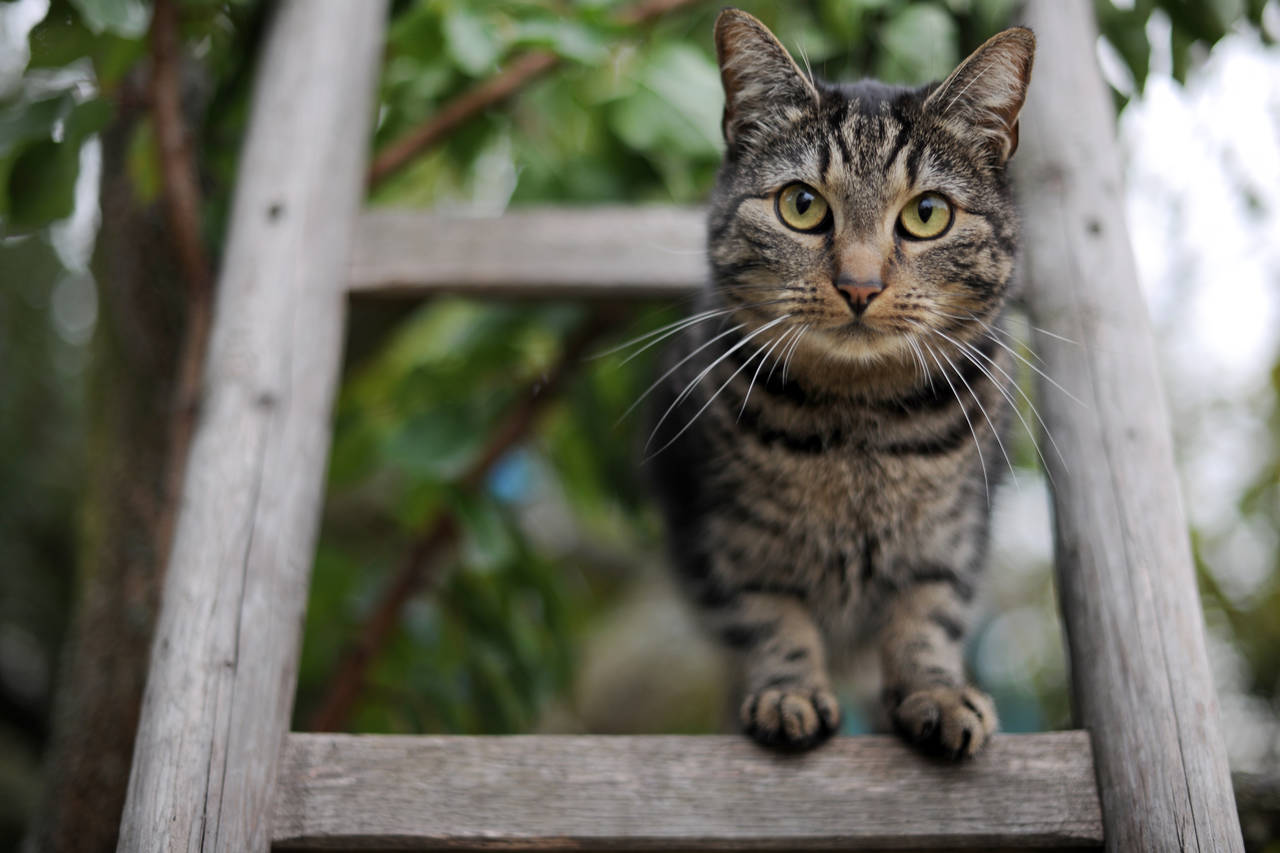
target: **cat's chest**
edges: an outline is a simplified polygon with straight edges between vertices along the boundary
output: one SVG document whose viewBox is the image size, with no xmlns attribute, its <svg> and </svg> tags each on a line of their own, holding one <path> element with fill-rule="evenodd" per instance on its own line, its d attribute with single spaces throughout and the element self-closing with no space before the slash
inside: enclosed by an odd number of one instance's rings
<svg viewBox="0 0 1280 853">
<path fill-rule="evenodd" d="M 922 465 L 876 452 L 863 443 L 853 441 L 813 454 L 773 453 L 760 460 L 765 476 L 762 483 L 765 491 L 787 496 L 788 501 L 795 509 L 797 533 L 808 538 L 873 534 L 885 539 L 895 539 L 920 525 L 939 490 L 946 488 L 944 473 L 935 466 Z"/>
<path fill-rule="evenodd" d="M 967 464 L 967 453 L 933 454 L 900 451 L 920 440 L 919 423 L 905 425 L 902 419 L 858 409 L 807 412 L 778 408 L 756 412 L 752 418 L 734 420 L 742 438 L 726 448 L 734 481 L 748 493 L 777 500 L 794 508 L 802 527 L 898 528 L 918 523 L 939 494 L 947 490 Z"/>
</svg>

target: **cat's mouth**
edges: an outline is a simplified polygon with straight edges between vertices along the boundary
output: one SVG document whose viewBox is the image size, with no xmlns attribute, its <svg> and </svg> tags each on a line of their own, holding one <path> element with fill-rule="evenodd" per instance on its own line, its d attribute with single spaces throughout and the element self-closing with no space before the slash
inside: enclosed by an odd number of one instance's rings
<svg viewBox="0 0 1280 853">
<path fill-rule="evenodd" d="M 884 357 L 900 357 L 907 346 L 903 331 L 891 323 L 887 327 L 875 319 L 863 315 L 846 319 L 842 322 L 828 326 L 822 330 L 822 336 L 826 341 L 827 351 L 852 361 L 866 363 L 877 362 Z"/>
<path fill-rule="evenodd" d="M 859 340 L 868 340 L 885 335 L 884 331 L 876 328 L 862 316 L 855 316 L 833 330 L 837 334 Z"/>
</svg>

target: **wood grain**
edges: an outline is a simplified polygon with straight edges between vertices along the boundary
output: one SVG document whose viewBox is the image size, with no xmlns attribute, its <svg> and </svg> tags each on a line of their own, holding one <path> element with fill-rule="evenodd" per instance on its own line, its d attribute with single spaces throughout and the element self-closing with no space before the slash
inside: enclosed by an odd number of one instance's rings
<svg viewBox="0 0 1280 853">
<path fill-rule="evenodd" d="M 767 850 L 1040 847 L 1097 847 L 1102 835 L 1088 736 L 1081 731 L 1048 734 L 996 736 L 989 749 L 972 761 L 956 764 L 926 759 L 893 737 L 838 738 L 808 755 L 782 755 L 764 750 L 742 737 L 649 737 L 525 736 L 497 737 L 290 735 L 285 748 L 273 832 L 276 849 L 527 849 Z"/>
<path fill-rule="evenodd" d="M 1047 373 L 1082 402 L 1042 383 L 1039 403 L 1064 460 L 1045 447 L 1053 484 L 1059 593 L 1070 647 L 1074 695 L 1079 721 L 1093 736 L 1109 851 L 1242 850 L 1216 699 L 1207 660 L 1186 521 L 1180 503 L 1166 410 L 1149 326 L 1124 221 L 1120 159 L 1114 141 L 1113 103 L 1093 60 L 1097 34 L 1089 0 L 1037 0 L 1026 7 L 1025 20 L 1040 36 L 1035 72 L 1022 119 L 1022 147 L 1014 159 L 1025 223 L 1024 239 L 1029 308 L 1036 324 L 1075 343 L 1040 334 L 1035 343 Z"/>
<path fill-rule="evenodd" d="M 686 296 L 702 284 L 707 275 L 705 214 L 701 210 L 664 207 L 596 207 L 517 210 L 495 218 L 463 218 L 440 213 L 398 210 L 370 210 L 361 215 L 351 272 L 350 288 L 357 294 L 424 295 L 429 292 L 454 292 L 474 295 L 528 298 L 669 298 Z"/>
<path fill-rule="evenodd" d="M 293 698 L 306 594 L 324 480 L 333 398 L 341 353 L 348 260 L 372 115 L 372 98 L 386 12 L 383 0 L 287 0 L 278 5 L 257 74 L 251 120 L 239 171 L 205 377 L 206 395 L 192 445 L 140 721 L 118 849 L 123 851 L 264 851 L 268 849 L 272 794 Z"/>
</svg>

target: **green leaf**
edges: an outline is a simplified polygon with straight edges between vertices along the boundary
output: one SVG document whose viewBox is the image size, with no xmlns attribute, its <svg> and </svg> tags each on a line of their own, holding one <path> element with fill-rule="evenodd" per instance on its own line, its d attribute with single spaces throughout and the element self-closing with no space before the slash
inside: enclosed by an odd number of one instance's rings
<svg viewBox="0 0 1280 853">
<path fill-rule="evenodd" d="M 463 6 L 459 6 L 450 10 L 443 19 L 443 29 L 446 51 L 459 67 L 472 76 L 478 76 L 493 69 L 504 47 L 495 28 L 490 21 Z"/>
<path fill-rule="evenodd" d="M 15 160 L 11 168 L 7 191 L 9 224 L 20 229 L 34 229 L 70 215 L 74 206 L 74 187 L 78 173 L 79 145 L 43 141 L 27 147 Z"/>
<path fill-rule="evenodd" d="M 981 34 L 988 37 L 1013 23 L 1013 14 L 1018 4 L 1018 0 L 976 0 L 974 7 L 974 14 L 978 20 Z M 973 48 L 977 45 L 967 45 L 966 48 Z"/>
<path fill-rule="evenodd" d="M 69 92 L 57 96 L 33 101 L 15 101 L 0 107 L 0 156 L 4 156 L 29 143 L 52 139 L 55 126 L 64 121 L 75 108 L 75 99 Z"/>
<path fill-rule="evenodd" d="M 589 65 L 596 65 L 606 60 L 609 53 L 608 43 L 600 33 L 579 22 L 560 18 L 539 18 L 520 22 L 514 44 L 529 47 L 538 47 L 550 50 L 563 58 Z"/>
<path fill-rule="evenodd" d="M 8 163 L 3 208 L 10 226 L 20 229 L 34 229 L 70 215 L 74 207 L 74 189 L 78 174 L 80 149 L 84 139 L 104 127 L 111 115 L 110 105 L 102 99 L 94 99 L 77 105 L 68 95 L 40 103 L 35 110 L 13 118 L 7 125 L 8 136 L 0 129 L 0 150 L 7 152 L 25 142 L 29 143 Z"/>
<path fill-rule="evenodd" d="M 485 440 L 483 425 L 467 412 L 451 408 L 443 407 L 428 413 L 411 418 L 392 436 L 386 450 L 387 460 L 397 468 L 412 475 L 447 480 L 459 476 Z"/>
<path fill-rule="evenodd" d="M 517 549 L 511 527 L 501 507 L 488 496 L 473 496 L 457 493 L 452 508 L 462 527 L 461 559 L 465 566 L 482 571 L 491 571 L 508 562 L 516 555 Z"/>
<path fill-rule="evenodd" d="M 916 84 L 945 78 L 958 63 L 956 48 L 958 33 L 954 19 L 939 7 L 930 5 L 911 5 L 894 14 L 881 30 L 880 35 L 885 52 L 879 67 L 879 76 L 890 81 Z"/>
<path fill-rule="evenodd" d="M 31 56 L 29 68 L 63 68 L 85 58 L 91 59 L 98 85 L 104 91 L 109 92 L 146 52 L 146 43 L 140 33 L 136 36 L 119 35 L 112 31 L 91 31 L 80 14 L 66 4 L 70 0 L 60 0 L 54 4 L 46 18 L 37 25 L 29 37 Z"/>
<path fill-rule="evenodd" d="M 709 57 L 691 46 L 675 44 L 658 48 L 635 74 L 636 88 L 632 94 L 618 101 L 610 112 L 610 121 L 615 132 L 633 148 L 655 154 L 670 151 L 692 157 L 718 158 L 720 149 L 720 131 L 719 124 L 723 101 L 718 72 Z"/>
<path fill-rule="evenodd" d="M 93 55 L 95 47 L 95 36 L 84 26 L 79 15 L 67 8 L 60 9 L 54 6 L 43 20 L 36 25 L 29 35 L 28 42 L 31 53 L 29 68 L 49 68 L 65 66 L 80 58 Z"/>
<path fill-rule="evenodd" d="M 72 5 L 78 10 L 90 31 L 96 34 L 111 33 L 128 38 L 138 38 L 146 32 L 150 23 L 151 11 L 149 5 L 141 0 L 71 0 Z"/>
<path fill-rule="evenodd" d="M 112 117 L 112 106 L 106 99 L 95 98 L 76 105 L 66 119 L 64 131 L 65 140 L 74 144 L 78 144 L 91 135 L 100 131 L 106 127 Z"/>
<path fill-rule="evenodd" d="M 158 149 L 152 124 L 149 119 L 143 119 L 135 125 L 129 141 L 125 159 L 127 172 L 132 182 L 134 194 L 141 203 L 149 203 L 159 198 L 163 188 L 159 165 L 160 161 Z"/>
</svg>

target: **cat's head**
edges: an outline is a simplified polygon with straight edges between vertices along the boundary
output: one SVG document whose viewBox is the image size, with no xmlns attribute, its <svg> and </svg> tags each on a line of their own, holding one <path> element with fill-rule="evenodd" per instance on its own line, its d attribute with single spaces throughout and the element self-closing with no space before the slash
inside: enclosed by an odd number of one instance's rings
<svg viewBox="0 0 1280 853">
<path fill-rule="evenodd" d="M 715 38 L 726 98 L 723 126 L 727 152 L 711 202 L 709 248 L 716 290 L 725 301 L 752 307 L 742 312 L 765 322 L 787 315 L 769 334 L 805 325 L 804 345 L 838 361 L 874 362 L 884 357 L 911 358 L 915 341 L 945 335 L 966 337 L 999 314 L 1014 266 L 1018 229 L 1004 167 L 1018 144 L 1018 117 L 1030 77 L 1035 41 L 1029 29 L 1011 28 L 988 40 L 940 84 L 907 89 L 870 81 L 846 85 L 825 84 L 802 71 L 768 29 L 750 14 L 727 8 L 717 19 Z"/>
</svg>

